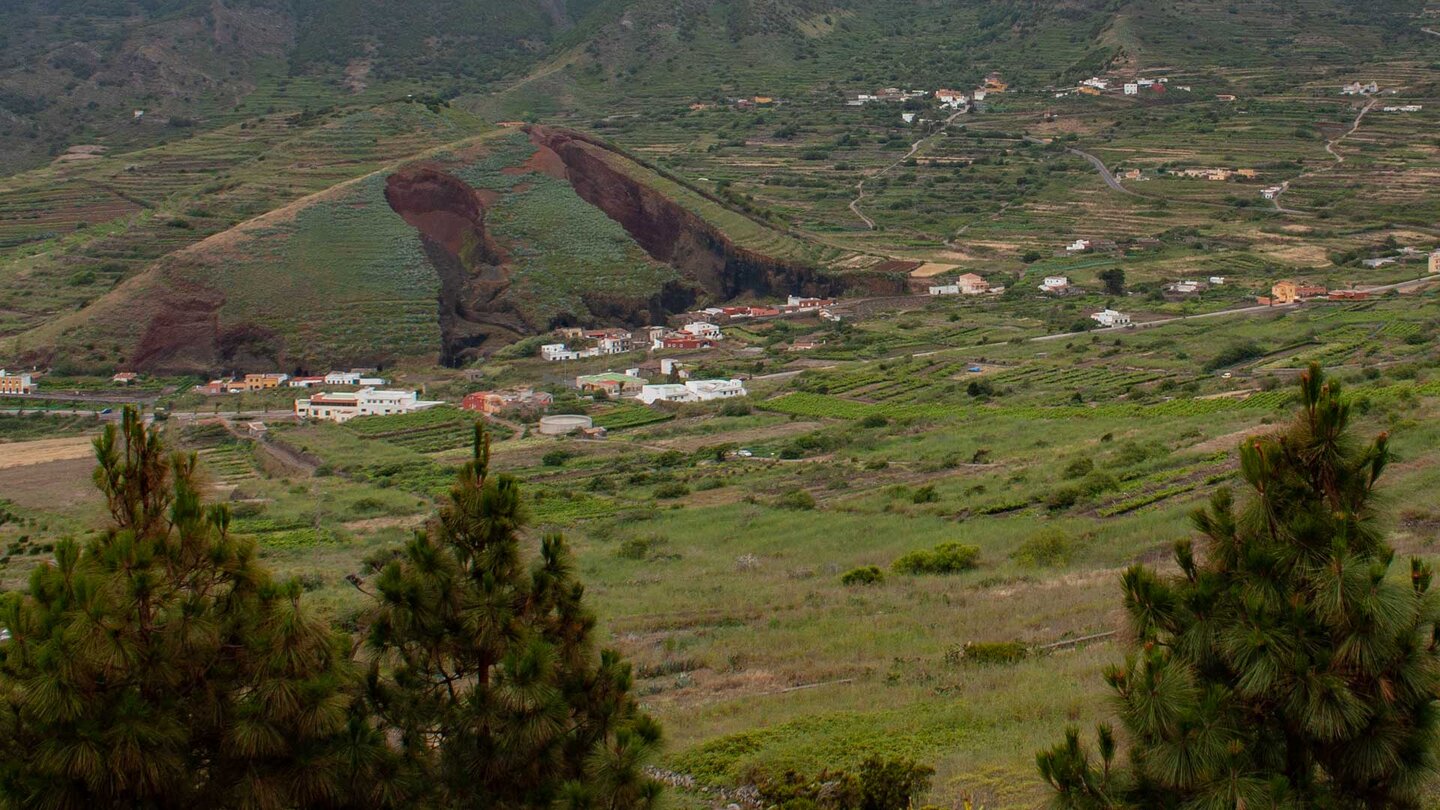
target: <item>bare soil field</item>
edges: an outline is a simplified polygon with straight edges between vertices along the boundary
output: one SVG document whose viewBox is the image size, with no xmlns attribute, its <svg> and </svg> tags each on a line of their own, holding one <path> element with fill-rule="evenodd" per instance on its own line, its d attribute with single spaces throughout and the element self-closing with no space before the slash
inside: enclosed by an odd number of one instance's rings
<svg viewBox="0 0 1440 810">
<path fill-rule="evenodd" d="M 87 455 L 37 462 L 21 466 L 0 464 L 0 491 L 7 500 L 23 508 L 54 511 L 91 503 L 99 506 L 99 495 L 91 480 L 94 463 Z"/>
<path fill-rule="evenodd" d="M 93 451 L 90 437 L 82 436 L 13 443 L 0 443 L 0 470 L 54 462 L 78 459 L 90 459 Z"/>
</svg>

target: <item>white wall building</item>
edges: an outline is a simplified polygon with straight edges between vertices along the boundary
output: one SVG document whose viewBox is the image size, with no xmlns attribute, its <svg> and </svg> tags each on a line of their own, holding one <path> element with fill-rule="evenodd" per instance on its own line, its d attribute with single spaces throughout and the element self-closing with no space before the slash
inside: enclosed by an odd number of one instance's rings
<svg viewBox="0 0 1440 810">
<path fill-rule="evenodd" d="M 1089 316 L 1094 320 L 1098 322 L 1102 327 L 1123 327 L 1133 325 L 1130 316 L 1120 312 L 1110 309 L 1106 309 Z"/>
<path fill-rule="evenodd" d="M 5 369 L 0 369 L 0 394 L 33 394 L 38 389 L 31 375 L 27 373 L 8 373 Z"/>
<path fill-rule="evenodd" d="M 323 420 L 343 423 L 360 416 L 391 415 L 409 413 L 437 406 L 444 403 L 436 401 L 421 401 L 415 391 L 385 390 L 363 388 L 353 392 L 320 392 L 309 398 L 295 400 L 295 412 L 298 418 Z"/>
<path fill-rule="evenodd" d="M 645 385 L 637 398 L 648 405 L 661 401 L 672 402 L 699 402 L 747 396 L 742 380 L 734 379 L 727 380 L 715 379 L 713 380 L 690 380 L 680 384 L 667 384 Z"/>
<path fill-rule="evenodd" d="M 1039 287 L 1039 289 L 1045 292 L 1063 292 L 1068 290 L 1070 284 L 1068 278 L 1063 276 L 1047 276 Z"/>
<path fill-rule="evenodd" d="M 720 326 L 712 323 L 701 321 L 698 321 L 687 324 L 681 328 L 683 331 L 699 338 L 718 340 L 722 338 L 722 330 Z"/>
<path fill-rule="evenodd" d="M 1123 85 L 1123 94 L 1129 96 L 1137 95 L 1139 90 L 1139 85 L 1136 83 L 1127 83 Z"/>
<path fill-rule="evenodd" d="M 1072 243 L 1068 244 L 1065 249 L 1068 252 L 1074 253 L 1079 252 L 1083 252 L 1089 249 L 1092 244 L 1089 240 L 1081 239 L 1077 239 Z"/>
<path fill-rule="evenodd" d="M 958 284 L 949 284 L 947 285 L 933 285 L 928 288 L 930 296 L 959 295 L 961 291 Z"/>
<path fill-rule="evenodd" d="M 593 347 L 581 350 L 569 349 L 566 344 L 561 343 L 557 344 L 546 344 L 541 346 L 541 358 L 548 361 L 575 360 L 601 356 L 602 352 L 600 347 Z"/>
</svg>

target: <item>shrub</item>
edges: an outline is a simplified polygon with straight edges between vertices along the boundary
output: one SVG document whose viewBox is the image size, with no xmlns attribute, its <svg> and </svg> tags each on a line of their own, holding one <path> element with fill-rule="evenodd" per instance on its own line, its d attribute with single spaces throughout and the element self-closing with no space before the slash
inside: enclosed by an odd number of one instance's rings
<svg viewBox="0 0 1440 810">
<path fill-rule="evenodd" d="M 1092 459 L 1088 457 L 1081 457 L 1074 460 L 1067 465 L 1062 476 L 1068 480 L 1082 478 L 1091 473 L 1094 468 L 1094 463 Z"/>
<path fill-rule="evenodd" d="M 1017 663 L 1028 655 L 1028 648 L 1020 642 L 1010 641 L 1008 642 L 970 642 L 965 645 L 963 659 L 968 662 L 985 665 L 1007 665 Z"/>
<path fill-rule="evenodd" d="M 1078 486 L 1067 486 L 1054 489 L 1046 496 L 1045 502 L 1047 507 L 1053 510 L 1060 510 L 1067 509 L 1075 505 L 1081 498 L 1084 493 Z"/>
<path fill-rule="evenodd" d="M 842 575 L 840 584 L 848 586 L 881 584 L 884 579 L 884 572 L 877 566 L 872 565 L 854 568 Z"/>
<path fill-rule="evenodd" d="M 799 510 L 813 510 L 817 506 L 814 498 L 806 489 L 794 489 L 778 497 L 774 505 L 780 508 Z"/>
<path fill-rule="evenodd" d="M 932 767 L 917 764 L 909 759 L 885 760 L 872 756 L 862 764 L 859 777 L 862 794 L 861 810 L 906 810 L 914 805 L 914 800 L 929 788 L 930 778 L 935 772 Z"/>
<path fill-rule="evenodd" d="M 932 503 L 938 500 L 938 495 L 934 485 L 925 485 L 914 492 L 911 497 L 912 502 L 916 504 Z"/>
<path fill-rule="evenodd" d="M 1011 558 L 1020 564 L 1035 567 L 1057 567 L 1067 564 L 1073 555 L 1075 543 L 1061 530 L 1054 528 L 1047 528 L 1031 536 L 1012 552 Z"/>
<path fill-rule="evenodd" d="M 662 484 L 655 489 L 654 493 L 654 497 L 658 499 L 674 499 L 683 497 L 691 493 L 688 486 L 681 482 L 676 481 Z"/>
<path fill-rule="evenodd" d="M 573 455 L 570 451 L 562 449 L 557 449 L 546 452 L 542 457 L 541 461 L 544 466 L 555 467 L 563 466 Z"/>
<path fill-rule="evenodd" d="M 718 412 L 720 416 L 731 417 L 745 416 L 752 413 L 752 407 L 746 399 L 740 398 L 727 400 L 720 408 Z"/>
<path fill-rule="evenodd" d="M 631 537 L 622 541 L 616 552 L 617 556 L 625 559 L 638 560 L 643 560 L 651 556 L 652 552 L 664 545 L 668 541 L 661 535 L 653 534 L 645 537 Z"/>
<path fill-rule="evenodd" d="M 888 419 L 884 416 L 880 414 L 871 414 L 864 417 L 860 422 L 860 426 L 864 428 L 878 428 L 885 427 L 888 423 Z"/>
<path fill-rule="evenodd" d="M 941 543 L 932 550 L 918 550 L 907 553 L 893 562 L 892 567 L 896 573 L 913 575 L 924 574 L 950 574 L 978 568 L 980 551 L 978 547 L 956 543 Z"/>
</svg>

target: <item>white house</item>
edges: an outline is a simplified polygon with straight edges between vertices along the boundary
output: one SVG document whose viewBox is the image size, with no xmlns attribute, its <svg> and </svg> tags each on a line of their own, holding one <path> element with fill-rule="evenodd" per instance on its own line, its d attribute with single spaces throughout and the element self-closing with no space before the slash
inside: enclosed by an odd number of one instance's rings
<svg viewBox="0 0 1440 810">
<path fill-rule="evenodd" d="M 1263 199 L 1272 200 L 1276 198 L 1284 191 L 1284 187 L 1279 185 L 1264 188 L 1261 192 Z"/>
<path fill-rule="evenodd" d="M 1110 309 L 1106 309 L 1089 316 L 1094 320 L 1098 322 L 1102 327 L 1121 327 L 1130 326 L 1132 323 L 1130 316 L 1120 312 Z"/>
<path fill-rule="evenodd" d="M 1213 286 L 1222 286 L 1226 283 L 1226 278 L 1222 276 L 1210 276 L 1208 282 Z"/>
<path fill-rule="evenodd" d="M 1054 293 L 1064 292 L 1068 290 L 1070 284 L 1068 277 L 1060 276 L 1047 276 L 1039 287 L 1040 291 Z"/>
<path fill-rule="evenodd" d="M 958 284 L 949 284 L 947 285 L 933 285 L 928 287 L 929 295 L 933 296 L 956 295 L 960 295 L 961 291 Z"/>
<path fill-rule="evenodd" d="M 714 379 L 712 380 L 689 380 L 681 384 L 668 384 L 646 385 L 642 388 L 638 398 L 644 403 L 648 405 L 661 401 L 672 402 L 699 402 L 746 396 L 747 392 L 740 379 Z"/>
<path fill-rule="evenodd" d="M 575 360 L 600 356 L 602 352 L 600 346 L 579 350 L 569 349 L 565 343 L 541 345 L 541 356 L 543 360 L 553 361 Z"/>
<path fill-rule="evenodd" d="M 323 379 L 324 384 L 331 385 L 373 386 L 386 384 L 386 380 L 374 377 L 366 377 L 362 372 L 354 371 L 350 372 L 330 371 Z"/>
<path fill-rule="evenodd" d="M 1066 246 L 1065 250 L 1072 253 L 1083 252 L 1089 249 L 1092 245 L 1091 240 L 1078 239 Z"/>
<path fill-rule="evenodd" d="M 980 89 L 976 89 L 974 92 L 973 97 L 976 102 L 982 101 L 986 98 L 987 94 L 986 90 Z"/>
<path fill-rule="evenodd" d="M 421 401 L 415 391 L 381 390 L 366 387 L 354 392 L 322 392 L 295 402 L 295 414 L 302 419 L 315 419 L 342 423 L 361 416 L 405 414 L 444 404 L 437 401 Z"/>
<path fill-rule="evenodd" d="M 1080 83 L 1081 85 L 1096 88 L 1094 89 L 1104 90 L 1108 88 L 1108 81 L 1097 77 L 1091 77 L 1091 78 L 1084 80 Z"/>
<path fill-rule="evenodd" d="M 718 340 L 722 338 L 722 330 L 720 326 L 712 323 L 700 321 L 696 321 L 683 326 L 682 330 L 698 338 Z"/>
<path fill-rule="evenodd" d="M 1139 90 L 1139 85 L 1136 83 L 1127 83 L 1123 85 L 1123 93 L 1130 96 L 1137 95 Z"/>
<path fill-rule="evenodd" d="M 902 121 L 907 124 L 913 123 L 916 117 L 916 113 L 910 112 L 902 112 Z"/>
</svg>

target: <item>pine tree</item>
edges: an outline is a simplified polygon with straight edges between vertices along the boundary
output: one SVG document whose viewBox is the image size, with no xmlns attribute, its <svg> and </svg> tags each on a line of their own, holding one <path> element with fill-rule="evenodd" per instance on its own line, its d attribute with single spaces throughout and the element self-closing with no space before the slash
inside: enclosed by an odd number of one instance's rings
<svg viewBox="0 0 1440 810">
<path fill-rule="evenodd" d="M 1386 546 L 1375 488 L 1390 456 L 1386 434 L 1365 445 L 1354 440 L 1340 387 L 1313 365 L 1301 378 L 1301 406 L 1295 422 L 1282 432 L 1242 443 L 1239 467 L 1250 497 L 1238 510 L 1229 491 L 1218 492 L 1192 519 L 1205 540 L 1201 556 L 1186 539 L 1175 546 L 1179 575 L 1165 578 L 1140 565 L 1123 574 L 1124 602 L 1134 639 L 1126 663 L 1107 672 L 1129 746 L 1128 765 L 1118 765 L 1115 734 L 1101 726 L 1099 762 L 1092 760 L 1073 727 L 1062 744 L 1036 757 L 1042 775 L 1055 790 L 1053 806 L 1064 808 L 1419 808 L 1420 788 L 1435 769 L 1438 604 L 1427 564 L 1412 560 L 1408 584 L 1388 576 L 1393 552 Z"/>
<path fill-rule="evenodd" d="M 595 620 L 583 605 L 583 592 L 563 537 L 551 534 L 541 540 L 539 559 L 527 568 L 521 549 L 526 516 L 517 479 L 491 473 L 489 439 L 477 425 L 474 458 L 462 468 L 437 521 L 418 533 L 375 579 L 376 603 L 369 615 L 369 647 L 375 656 L 368 687 L 382 734 L 398 742 L 413 800 L 430 807 L 526 808 L 561 803 L 573 808 L 651 808 L 658 797 L 658 784 L 645 777 L 642 766 L 658 744 L 659 727 L 638 708 L 632 696 L 630 667 L 612 650 L 595 654 L 592 636 Z"/>
<path fill-rule="evenodd" d="M 0 622 L 13 636 L 0 645 L 0 806 L 59 808 L 272 808 L 337 806 L 351 802 L 350 775 L 365 774 L 366 738 L 353 734 L 351 718 L 358 686 L 343 639 L 301 610 L 301 590 L 295 582 L 276 583 L 257 561 L 254 545 L 230 534 L 227 509 L 203 504 L 196 482 L 194 455 L 168 455 L 158 434 L 147 429 L 133 409 L 126 409 L 119 435 L 112 424 L 96 442 L 96 484 L 104 495 L 113 525 L 83 546 L 71 540 L 58 544 L 54 562 L 34 570 L 27 590 L 2 597 Z"/>
</svg>

